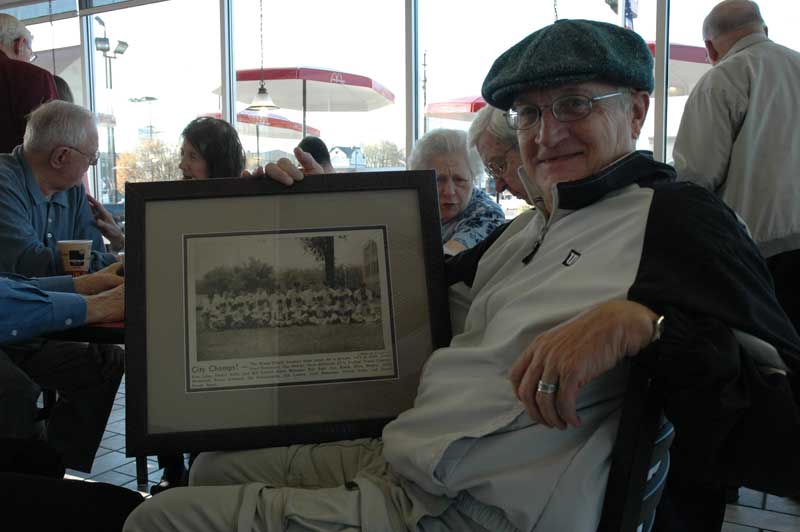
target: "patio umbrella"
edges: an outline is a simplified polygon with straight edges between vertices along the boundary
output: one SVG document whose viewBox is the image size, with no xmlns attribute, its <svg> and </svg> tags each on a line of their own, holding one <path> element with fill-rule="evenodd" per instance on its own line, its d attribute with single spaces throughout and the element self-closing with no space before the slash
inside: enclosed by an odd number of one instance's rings
<svg viewBox="0 0 800 532">
<path fill-rule="evenodd" d="M 456 120 L 471 121 L 476 113 L 482 108 L 486 106 L 485 100 L 479 96 L 471 96 L 469 97 L 463 97 L 445 101 L 431 103 L 426 106 L 425 113 L 426 117 Z"/>
<path fill-rule="evenodd" d="M 282 108 L 299 110 L 303 112 L 302 129 L 303 137 L 308 133 L 306 125 L 306 112 L 339 112 L 370 111 L 394 103 L 393 93 L 369 77 L 326 69 L 299 67 L 263 68 L 263 78 L 270 95 L 275 103 Z M 262 73 L 260 69 L 237 70 L 237 101 L 249 103 L 257 92 Z"/>
<path fill-rule="evenodd" d="M 240 129 L 244 135 L 256 135 L 256 151 L 260 160 L 260 134 L 265 133 L 269 138 L 292 139 L 301 139 L 304 135 L 302 124 L 292 121 L 284 117 L 273 113 L 265 114 L 245 110 L 237 113 L 237 123 L 241 124 Z M 317 129 L 309 126 L 306 129 L 306 133 L 312 135 L 319 137 L 321 132 Z M 217 118 L 221 118 L 221 112 L 216 112 L 202 115 Z"/>
<path fill-rule="evenodd" d="M 301 139 L 303 136 L 303 128 L 302 124 L 290 120 L 280 115 L 274 113 L 264 114 L 245 110 L 237 113 L 237 123 L 241 124 L 240 129 L 243 134 L 258 136 L 261 133 L 265 133 L 267 137 L 285 139 Z M 313 127 L 307 126 L 307 134 L 316 136 L 320 136 L 320 131 Z M 221 118 L 221 112 L 216 112 L 202 115 L 217 118 Z"/>
</svg>

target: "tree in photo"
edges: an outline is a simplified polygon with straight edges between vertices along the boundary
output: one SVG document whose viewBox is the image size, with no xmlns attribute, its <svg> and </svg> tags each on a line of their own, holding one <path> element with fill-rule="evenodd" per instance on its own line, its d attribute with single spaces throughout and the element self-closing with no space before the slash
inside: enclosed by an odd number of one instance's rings
<svg viewBox="0 0 800 532">
<path fill-rule="evenodd" d="M 324 264 L 326 285 L 331 287 L 335 286 L 335 267 L 334 244 L 334 236 L 325 236 L 323 237 L 311 237 L 301 238 L 305 250 L 316 258 L 316 259 Z"/>
<path fill-rule="evenodd" d="M 337 286 L 336 268 L 334 250 L 334 238 L 346 239 L 347 235 L 341 235 L 336 237 L 331 236 L 317 237 L 306 237 L 300 239 L 306 251 L 315 257 L 316 259 L 324 264 L 325 278 L 326 286 L 333 287 Z"/>
</svg>

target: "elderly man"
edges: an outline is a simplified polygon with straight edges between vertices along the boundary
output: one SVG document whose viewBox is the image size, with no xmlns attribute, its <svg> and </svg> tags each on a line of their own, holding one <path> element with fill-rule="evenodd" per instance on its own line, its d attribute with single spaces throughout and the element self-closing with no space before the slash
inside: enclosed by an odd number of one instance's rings
<svg viewBox="0 0 800 532">
<path fill-rule="evenodd" d="M 745 220 L 769 267 L 774 280 L 777 296 L 796 328 L 800 331 L 800 285 L 797 273 L 800 266 L 800 148 L 800 106 L 800 53 L 772 42 L 767 36 L 767 29 L 756 3 L 744 0 L 728 0 L 715 6 L 703 23 L 703 36 L 709 59 L 714 67 L 700 79 L 687 100 L 673 154 L 679 178 L 694 182 L 714 192 Z"/>
<path fill-rule="evenodd" d="M 15 148 L 12 154 L 0 155 L 0 270 L 30 276 L 45 276 L 64 272 L 56 246 L 59 240 L 87 239 L 93 241 L 90 271 L 96 271 L 116 261 L 116 256 L 106 252 L 102 236 L 96 225 L 82 182 L 83 174 L 98 161 L 98 134 L 93 114 L 83 108 L 63 101 L 52 101 L 43 105 L 31 114 L 25 133 L 24 144 Z"/>
<path fill-rule="evenodd" d="M 543 192 L 542 207 L 519 217 L 487 240 L 450 261 L 449 280 L 469 284 L 472 303 L 461 330 L 448 347 L 436 350 L 425 365 L 414 406 L 384 428 L 383 439 L 228 453 L 204 453 L 197 458 L 190 482 L 194 487 L 171 491 L 139 507 L 126 522 L 126 530 L 284 530 L 589 531 L 597 528 L 629 360 L 638 354 L 679 404 L 685 394 L 694 398 L 708 390 L 712 404 L 694 404 L 695 431 L 718 429 L 717 396 L 736 394 L 735 372 L 710 372 L 712 363 L 721 365 L 734 344 L 729 326 L 741 329 L 785 351 L 792 368 L 799 368 L 800 342 L 775 299 L 764 264 L 737 218 L 710 193 L 691 185 L 674 185 L 674 170 L 633 149 L 647 112 L 653 81 L 651 56 L 645 42 L 633 32 L 594 21 L 561 21 L 532 34 L 498 58 L 483 84 L 483 96 L 492 106 L 508 110 L 509 125 L 517 130 L 528 192 L 534 184 Z M 303 177 L 295 168 L 280 162 L 265 171 L 282 183 Z M 706 451 L 716 446 L 705 443 L 697 452 L 707 459 Z M 748 399 L 739 396 L 738 407 L 750 409 Z M 703 332 L 716 330 L 717 346 Z M 776 355 L 765 364 L 785 365 Z M 685 419 L 677 417 L 678 435 Z M 736 427 L 737 417 L 723 419 Z"/>
<path fill-rule="evenodd" d="M 478 112 L 471 124 L 468 133 L 468 145 L 476 149 L 484 165 L 485 172 L 494 180 L 495 191 L 499 194 L 507 189 L 516 197 L 533 204 L 533 200 L 529 199 L 520 179 L 519 172 L 523 171 L 516 132 L 507 125 L 505 117 L 502 111 L 491 106 L 487 105 Z"/>
<path fill-rule="evenodd" d="M 121 320 L 124 313 L 124 289 L 122 277 L 116 274 L 120 264 L 114 264 L 100 272 L 73 279 L 67 276 L 28 279 L 17 276 L 0 276 L 0 366 L 0 438 L 30 439 L 37 436 L 36 401 L 40 386 L 59 391 L 60 396 L 47 423 L 47 440 L 59 452 L 66 467 L 89 472 L 103 433 L 123 373 L 122 350 L 114 346 L 102 347 L 71 342 L 59 342 L 35 339 L 39 335 L 90 323 Z"/>
<path fill-rule="evenodd" d="M 15 146 L 22 143 L 27 115 L 44 102 L 57 98 L 57 89 L 52 75 L 45 70 L 29 63 L 35 57 L 32 51 L 32 35 L 22 23 L 11 15 L 0 13 L 0 125 L 0 153 L 10 153 Z"/>
<path fill-rule="evenodd" d="M 95 440 L 80 451 L 89 465 L 102 435 L 108 413 L 93 427 L 85 421 L 95 411 L 110 410 L 114 392 L 100 404 L 85 404 L 87 397 L 81 389 L 103 369 L 84 347 L 84 355 L 73 360 L 39 360 L 22 368 L 10 362 L 9 355 L 0 348 L 0 497 L 5 502 L 4 523 L 28 530 L 60 530 L 68 522 L 80 523 L 81 530 L 120 530 L 125 517 L 144 499 L 138 493 L 107 484 L 63 480 L 62 452 L 70 459 L 74 453 L 70 447 L 90 436 Z M 28 340 L 38 335 L 91 323 L 121 320 L 124 316 L 124 280 L 116 273 L 120 265 L 115 264 L 103 271 L 73 279 L 69 276 L 28 279 L 12 275 L 0 275 L 0 345 Z M 62 392 L 64 403 L 53 408 L 48 427 L 49 443 L 29 438 L 35 415 L 35 397 L 30 391 L 29 368 L 37 367 L 37 379 Z M 83 410 L 77 424 L 69 418 L 69 413 Z M 59 369 L 50 375 L 45 375 L 43 364 Z M 119 381 L 121 366 L 111 380 Z"/>
</svg>

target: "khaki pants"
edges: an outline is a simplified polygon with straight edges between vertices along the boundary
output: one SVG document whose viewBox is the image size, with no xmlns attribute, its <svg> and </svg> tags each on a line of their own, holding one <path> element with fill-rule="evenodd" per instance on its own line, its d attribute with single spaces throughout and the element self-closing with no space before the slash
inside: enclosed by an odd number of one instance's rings
<svg viewBox="0 0 800 532">
<path fill-rule="evenodd" d="M 189 488 L 176 488 L 157 495 L 134 511 L 125 524 L 125 532 L 198 531 L 273 532 L 393 531 L 420 530 L 428 532 L 486 532 L 484 528 L 458 510 L 450 499 L 421 493 L 400 480 L 383 459 L 380 440 L 355 440 L 315 445 L 298 445 L 287 447 L 236 452 L 200 454 L 192 467 Z"/>
</svg>

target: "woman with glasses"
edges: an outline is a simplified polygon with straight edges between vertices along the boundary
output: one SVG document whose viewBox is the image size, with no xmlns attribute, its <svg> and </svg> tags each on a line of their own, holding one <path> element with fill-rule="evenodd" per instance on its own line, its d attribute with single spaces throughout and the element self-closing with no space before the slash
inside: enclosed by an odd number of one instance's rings
<svg viewBox="0 0 800 532">
<path fill-rule="evenodd" d="M 503 112 L 491 106 L 487 105 L 478 112 L 471 125 L 468 134 L 468 145 L 476 149 L 483 163 L 485 173 L 494 180 L 495 191 L 499 194 L 507 190 L 516 197 L 532 204 L 534 199 L 540 196 L 538 189 L 533 192 L 531 199 L 520 178 L 519 172 L 523 172 L 516 132 L 508 126 Z"/>
<path fill-rule="evenodd" d="M 409 158 L 409 170 L 432 169 L 436 171 L 441 223 L 442 238 L 445 254 L 454 255 L 477 244 L 484 239 L 497 227 L 505 221 L 502 209 L 484 192 L 474 186 L 481 167 L 480 162 L 474 151 L 468 147 L 466 134 L 462 131 L 446 129 L 435 129 L 420 138 Z"/>
</svg>

